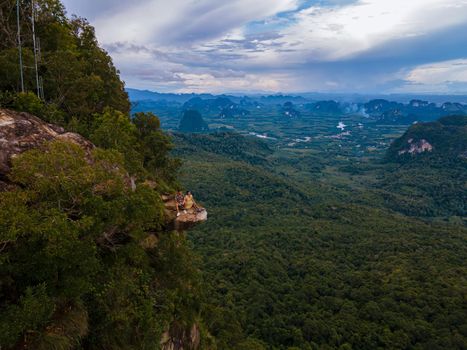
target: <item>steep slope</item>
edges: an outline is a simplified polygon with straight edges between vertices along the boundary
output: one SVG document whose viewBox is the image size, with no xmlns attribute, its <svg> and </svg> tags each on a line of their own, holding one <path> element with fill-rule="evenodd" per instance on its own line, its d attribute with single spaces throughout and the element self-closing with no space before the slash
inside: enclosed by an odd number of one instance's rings
<svg viewBox="0 0 467 350">
<path fill-rule="evenodd" d="M 98 44 L 93 27 L 82 17 L 67 17 L 60 0 L 37 0 L 33 2 L 21 1 L 19 21 L 23 42 L 24 93 L 18 67 L 16 1 L 0 1 L 0 109 L 0 125 L 0 349 L 48 349 L 209 349 L 212 342 L 200 318 L 202 302 L 196 258 L 187 244 L 185 234 L 168 230 L 167 212 L 176 215 L 160 196 L 174 191 L 179 162 L 168 155 L 171 145 L 170 138 L 160 129 L 160 120 L 151 113 L 138 113 L 133 119 L 129 117 L 130 101 L 111 58 Z M 41 44 L 40 77 L 44 85 L 36 86 L 31 31 L 31 13 L 35 14 L 35 28 Z M 183 215 L 176 219 L 178 228 L 194 218 Z"/>
<path fill-rule="evenodd" d="M 99 149 L 78 134 L 65 132 L 62 128 L 49 124 L 29 114 L 0 109 L 0 134 L 2 154 L 0 169 L 1 188 L 0 195 L 0 275 L 3 281 L 0 287 L 0 346 L 6 349 L 46 349 L 61 343 L 61 349 L 76 349 L 79 344 L 92 350 L 101 343 L 116 349 L 121 343 L 124 348 L 154 349 L 159 343 L 163 349 L 196 349 L 202 346 L 208 347 L 209 335 L 200 329 L 197 281 L 197 272 L 192 263 L 193 258 L 182 234 L 165 231 L 171 220 L 183 220 L 177 226 L 191 226 L 206 218 L 176 218 L 167 204 L 165 210 L 169 215 L 163 216 L 163 203 L 158 189 L 143 182 L 136 183 L 124 167 L 122 157 L 116 152 Z M 157 310 L 152 306 L 157 303 L 164 310 Z"/>
</svg>

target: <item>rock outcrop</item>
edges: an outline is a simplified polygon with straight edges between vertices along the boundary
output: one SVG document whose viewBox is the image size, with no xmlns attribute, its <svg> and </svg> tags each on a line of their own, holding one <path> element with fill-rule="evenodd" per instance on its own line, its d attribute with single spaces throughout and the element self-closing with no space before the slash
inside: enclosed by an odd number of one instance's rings
<svg viewBox="0 0 467 350">
<path fill-rule="evenodd" d="M 208 125 L 204 120 L 201 115 L 197 110 L 186 110 L 184 113 L 182 118 L 180 122 L 179 129 L 182 132 L 186 132 L 190 133 L 195 132 L 204 132 L 209 131 Z"/>
<path fill-rule="evenodd" d="M 27 150 L 40 147 L 45 142 L 55 140 L 60 140 L 72 142 L 79 145 L 88 151 L 94 148 L 93 144 L 78 134 L 67 132 L 61 127 L 47 123 L 32 115 L 27 113 L 20 113 L 0 108 L 0 178 L 5 179 L 7 174 L 10 170 L 12 158 Z M 0 183 L 0 189 L 2 188 Z"/>
<path fill-rule="evenodd" d="M 175 324 L 170 327 L 170 330 L 166 332 L 162 335 L 161 344 L 162 350 L 194 350 L 199 348 L 201 338 L 200 331 L 197 325 L 193 325 L 190 329 L 186 329 Z"/>
<path fill-rule="evenodd" d="M 179 231 L 183 231 L 191 228 L 198 223 L 202 222 L 207 220 L 207 212 L 205 208 L 191 209 L 185 212 L 181 211 L 179 216 L 177 218 L 177 213 L 175 199 L 173 195 L 163 195 L 162 198 L 164 202 L 165 208 L 165 214 L 171 223 L 170 228 Z"/>
<path fill-rule="evenodd" d="M 386 160 L 392 162 L 409 162 L 421 160 L 430 162 L 433 166 L 435 164 L 449 166 L 448 163 L 456 164 L 465 162 L 467 151 L 467 115 L 458 115 L 440 118 L 437 121 L 424 123 L 417 123 L 413 125 L 400 137 L 393 141 L 386 154 Z"/>
<path fill-rule="evenodd" d="M 24 152 L 36 148 L 40 148 L 45 142 L 60 140 L 71 142 L 80 146 L 92 157 L 90 152 L 95 146 L 79 134 L 67 132 L 61 127 L 47 123 L 31 114 L 15 112 L 10 110 L 0 109 L 0 192 L 14 189 L 16 185 L 8 180 L 8 175 L 11 170 L 12 159 Z M 194 350 L 199 349 L 200 341 L 200 331 L 196 324 L 186 329 L 181 327 L 176 324 L 172 324 L 161 340 L 161 347 L 165 350 Z M 165 206 L 167 229 L 185 230 L 208 218 L 206 210 L 192 211 L 177 217 L 174 199 L 167 196 L 162 196 Z M 153 248 L 157 245 L 159 232 L 149 234 L 140 244 L 145 248 Z M 128 175 L 128 187 L 135 190 L 136 186 L 134 179 Z M 150 182 L 144 184 L 150 186 L 155 188 L 155 183 L 151 186 Z"/>
<path fill-rule="evenodd" d="M 67 132 L 61 127 L 47 123 L 39 118 L 27 113 L 20 113 L 0 108 L 0 192 L 14 189 L 16 185 L 9 181 L 8 177 L 12 164 L 12 159 L 22 153 L 31 149 L 40 148 L 44 143 L 55 140 L 62 140 L 77 144 L 88 152 L 90 159 L 92 159 L 90 152 L 95 146 L 79 134 Z M 200 339 L 200 331 L 196 324 L 186 329 L 174 324 L 172 324 L 161 340 L 161 347 L 165 350 L 194 350 L 199 349 Z M 174 200 L 166 196 L 162 196 L 165 206 L 167 229 L 184 230 L 193 226 L 197 223 L 207 219 L 206 209 L 177 216 Z M 157 245 L 159 233 L 150 233 L 140 244 L 146 248 L 153 248 Z M 128 186 L 134 190 L 136 186 L 134 179 L 128 176 Z M 151 186 L 150 182 L 144 184 Z"/>
<path fill-rule="evenodd" d="M 409 145 L 406 149 L 400 150 L 398 153 L 399 155 L 406 154 L 406 153 L 414 155 L 414 154 L 418 154 L 426 152 L 431 152 L 433 151 L 433 147 L 427 140 L 423 139 L 422 139 L 418 141 L 414 141 L 413 139 L 409 139 L 408 141 L 408 145 Z"/>
</svg>

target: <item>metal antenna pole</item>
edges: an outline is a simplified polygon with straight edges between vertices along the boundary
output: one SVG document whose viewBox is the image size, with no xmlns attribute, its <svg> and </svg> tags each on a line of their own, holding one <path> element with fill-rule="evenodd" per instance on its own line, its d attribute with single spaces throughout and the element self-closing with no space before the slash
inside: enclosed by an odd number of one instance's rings
<svg viewBox="0 0 467 350">
<path fill-rule="evenodd" d="M 39 97 L 43 100 L 45 100 L 44 89 L 43 81 L 43 77 L 39 75 L 39 89 L 40 95 Z M 38 62 L 41 62 L 41 46 L 40 39 L 38 36 L 36 39 L 37 52 L 37 56 Z"/>
<path fill-rule="evenodd" d="M 32 31 L 33 47 L 34 55 L 35 73 L 36 83 L 37 95 L 40 99 L 40 90 L 39 77 L 38 68 L 37 47 L 36 43 L 35 24 L 35 1 L 33 0 L 31 2 L 31 11 Z"/>
<path fill-rule="evenodd" d="M 20 67 L 21 90 L 24 94 L 24 82 L 23 69 L 22 48 L 21 37 L 20 16 L 20 7 L 19 0 L 17 0 L 17 24 L 18 30 L 17 34 L 18 38 L 19 61 Z"/>
</svg>

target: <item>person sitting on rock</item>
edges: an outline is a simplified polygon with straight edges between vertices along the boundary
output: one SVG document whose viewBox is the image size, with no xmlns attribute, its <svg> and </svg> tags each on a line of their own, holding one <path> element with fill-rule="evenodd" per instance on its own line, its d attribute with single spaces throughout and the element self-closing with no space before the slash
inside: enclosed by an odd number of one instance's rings
<svg viewBox="0 0 467 350">
<path fill-rule="evenodd" d="M 186 213 L 185 206 L 185 198 L 181 190 L 178 190 L 175 196 L 175 201 L 177 213 L 177 218 L 180 214 L 180 210 L 183 210 L 185 214 Z"/>
<path fill-rule="evenodd" d="M 185 196 L 184 199 L 184 208 L 187 210 L 193 209 L 198 210 L 199 208 L 199 207 L 195 201 L 191 192 L 192 191 L 187 191 Z"/>
</svg>

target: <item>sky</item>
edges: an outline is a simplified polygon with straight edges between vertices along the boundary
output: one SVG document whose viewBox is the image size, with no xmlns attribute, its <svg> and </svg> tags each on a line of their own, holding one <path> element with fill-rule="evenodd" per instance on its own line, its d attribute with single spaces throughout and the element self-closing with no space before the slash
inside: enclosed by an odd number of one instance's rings
<svg viewBox="0 0 467 350">
<path fill-rule="evenodd" d="M 111 55 L 127 87 L 164 92 L 256 93 L 260 92 L 397 93 L 428 93 L 446 94 L 467 93 L 467 0 L 63 0 L 68 13 L 87 18 L 95 28 L 99 42 Z"/>
</svg>

